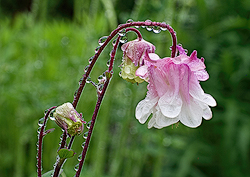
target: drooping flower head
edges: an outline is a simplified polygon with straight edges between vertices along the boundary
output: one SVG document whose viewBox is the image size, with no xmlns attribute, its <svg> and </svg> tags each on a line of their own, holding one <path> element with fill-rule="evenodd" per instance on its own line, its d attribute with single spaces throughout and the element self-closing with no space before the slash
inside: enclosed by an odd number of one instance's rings
<svg viewBox="0 0 250 177">
<path fill-rule="evenodd" d="M 71 103 L 65 103 L 62 105 L 57 107 L 54 112 L 53 115 L 55 119 L 55 121 L 58 125 L 59 126 L 65 130 L 67 130 L 67 133 L 72 136 L 81 134 L 83 131 L 83 123 L 87 123 L 83 120 L 82 115 L 83 114 L 80 114 L 76 111 Z"/>
<path fill-rule="evenodd" d="M 135 75 L 136 70 L 140 67 L 139 66 L 143 65 L 144 63 L 145 58 L 148 56 L 148 53 L 154 53 L 155 51 L 155 46 L 152 44 L 142 39 L 141 40 L 137 39 L 123 44 L 121 48 L 123 52 L 123 60 L 121 65 L 121 69 L 120 76 L 124 79 L 130 82 L 135 83 L 140 83 L 144 81 L 144 80 L 139 77 Z"/>
<path fill-rule="evenodd" d="M 154 113 L 148 124 L 149 129 L 150 127 L 162 128 L 178 122 L 180 122 L 189 127 L 196 127 L 200 125 L 202 121 L 202 117 L 207 120 L 212 119 L 212 113 L 209 106 L 216 106 L 216 102 L 212 96 L 204 92 L 199 83 L 199 81 L 203 81 L 208 80 L 209 76 L 205 69 L 204 59 L 198 59 L 196 50 L 189 57 L 185 51 L 181 46 L 177 46 L 179 53 L 178 57 L 161 59 L 158 55 L 148 53 L 148 60 L 144 60 L 144 65 L 137 69 L 136 75 L 149 82 L 147 95 L 145 99 L 139 102 L 136 108 L 136 117 L 140 123 L 145 123 L 151 113 Z"/>
</svg>

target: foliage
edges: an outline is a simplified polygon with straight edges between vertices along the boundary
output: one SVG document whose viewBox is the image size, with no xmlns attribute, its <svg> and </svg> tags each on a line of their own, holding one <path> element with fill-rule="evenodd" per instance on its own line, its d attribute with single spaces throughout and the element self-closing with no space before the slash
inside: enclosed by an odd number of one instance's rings
<svg viewBox="0 0 250 177">
<path fill-rule="evenodd" d="M 201 127 L 192 130 L 179 124 L 178 128 L 170 127 L 159 130 L 155 129 L 148 130 L 146 125 L 140 125 L 134 117 L 135 106 L 146 95 L 146 84 L 134 85 L 127 83 L 118 76 L 121 56 L 121 51 L 117 54 L 115 73 L 101 107 L 83 171 L 82 176 L 114 177 L 139 176 L 147 177 L 174 176 L 192 176 L 196 177 L 211 176 L 245 176 L 249 175 L 250 132 L 249 105 L 250 101 L 249 82 L 250 55 L 249 30 L 249 2 L 245 0 L 239 2 L 235 0 L 223 1 L 194 0 L 154 1 L 137 0 L 133 3 L 124 4 L 123 1 L 97 1 L 87 1 L 80 16 L 80 21 L 55 20 L 47 14 L 47 22 L 35 21 L 36 13 L 23 13 L 16 16 L 14 22 L 8 18 L 1 19 L 0 24 L 0 99 L 1 104 L 0 113 L 1 128 L 0 137 L 0 176 L 13 176 L 17 177 L 36 176 L 36 161 L 37 123 L 44 110 L 52 106 L 56 106 L 73 99 L 73 95 L 84 69 L 98 44 L 99 37 L 109 34 L 111 29 L 119 22 L 124 22 L 129 18 L 136 20 L 144 20 L 148 19 L 168 22 L 177 32 L 179 42 L 190 51 L 197 49 L 199 57 L 203 56 L 211 79 L 201 84 L 205 91 L 211 93 L 218 102 L 218 106 L 213 109 L 213 120 L 203 122 Z M 43 164 L 44 172 L 51 170 L 55 161 L 61 130 L 54 123 L 50 121 L 47 128 L 56 127 L 56 130 L 45 137 L 43 155 Z M 89 84 L 85 89 L 79 105 L 77 111 L 82 112 L 86 122 L 91 119 L 96 97 L 94 87 Z M 153 34 L 142 29 L 143 37 L 154 44 L 161 57 L 169 55 L 170 37 L 168 33 Z M 72 148 L 77 154 L 66 162 L 63 175 L 74 176 L 73 168 L 77 161 L 83 138 L 77 137 Z M 105 71 L 109 53 L 104 51 L 91 76 L 94 81 Z M 110 15 L 104 16 L 108 13 L 115 14 L 115 18 Z M 130 39 L 135 38 L 131 33 Z M 101 5 L 108 2 L 106 6 Z"/>
</svg>

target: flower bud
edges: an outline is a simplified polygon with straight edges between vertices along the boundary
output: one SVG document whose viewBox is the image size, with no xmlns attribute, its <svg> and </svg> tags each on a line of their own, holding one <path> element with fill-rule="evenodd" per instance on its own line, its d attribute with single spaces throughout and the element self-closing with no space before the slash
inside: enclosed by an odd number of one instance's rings
<svg viewBox="0 0 250 177">
<path fill-rule="evenodd" d="M 69 103 L 65 103 L 62 105 L 57 107 L 54 112 L 53 115 L 58 126 L 67 131 L 68 134 L 72 136 L 79 135 L 83 132 L 83 123 L 87 123 L 83 120 L 82 115 L 83 114 L 79 114 L 74 108 L 72 104 L 68 102 Z"/>
<path fill-rule="evenodd" d="M 136 83 L 142 83 L 144 80 L 139 77 L 135 75 L 136 70 L 140 67 L 139 66 L 135 66 L 131 60 L 125 56 L 121 66 L 121 70 L 120 75 L 123 79 L 129 81 L 127 82 Z"/>
</svg>

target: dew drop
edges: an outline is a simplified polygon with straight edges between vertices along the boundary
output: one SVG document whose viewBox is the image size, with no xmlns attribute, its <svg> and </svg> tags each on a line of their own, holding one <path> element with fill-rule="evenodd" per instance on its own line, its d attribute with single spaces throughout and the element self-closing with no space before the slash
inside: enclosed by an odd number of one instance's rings
<svg viewBox="0 0 250 177">
<path fill-rule="evenodd" d="M 79 160 L 77 161 L 81 161 L 82 157 L 82 154 L 80 154 L 77 159 Z"/>
<path fill-rule="evenodd" d="M 53 116 L 53 112 L 51 112 L 49 116 L 50 120 L 55 121 L 55 117 Z"/>
<path fill-rule="evenodd" d="M 83 136 L 84 139 L 88 139 L 87 138 L 89 132 L 88 131 L 84 133 Z"/>
<path fill-rule="evenodd" d="M 43 126 L 44 122 L 44 120 L 46 119 L 43 118 L 39 119 L 38 124 L 38 126 L 41 126 L 39 127 Z"/>
<path fill-rule="evenodd" d="M 122 43 L 126 43 L 127 41 L 127 36 L 125 35 L 126 36 L 122 36 L 119 41 Z"/>
<path fill-rule="evenodd" d="M 48 111 L 48 110 L 49 109 L 45 110 L 44 115 L 46 115 Z"/>
<path fill-rule="evenodd" d="M 108 60 L 107 63 L 106 63 L 109 68 L 110 66 L 110 60 Z"/>
<path fill-rule="evenodd" d="M 85 142 L 83 142 L 81 146 L 83 149 L 85 145 Z"/>
<path fill-rule="evenodd" d="M 91 123 L 93 121 L 90 120 L 86 125 L 87 129 L 90 129 Z"/>
<path fill-rule="evenodd" d="M 134 27 L 138 29 L 140 27 L 141 26 L 136 26 Z"/>
<path fill-rule="evenodd" d="M 86 73 L 89 67 L 89 65 L 87 65 L 84 70 Z"/>
<path fill-rule="evenodd" d="M 112 42 L 112 45 L 115 46 L 117 39 L 118 38 L 114 39 Z"/>
<path fill-rule="evenodd" d="M 77 89 L 74 94 L 74 97 L 76 97 L 78 92 L 78 89 Z"/>
<path fill-rule="evenodd" d="M 78 171 L 79 167 L 79 164 L 77 164 L 74 168 L 75 171 Z"/>
<path fill-rule="evenodd" d="M 128 23 L 132 23 L 134 21 L 131 19 L 129 19 L 125 22 Z"/>
<path fill-rule="evenodd" d="M 154 29 L 150 26 L 146 26 L 147 31 L 152 31 Z"/>
<path fill-rule="evenodd" d="M 89 75 L 86 80 L 86 83 L 91 83 L 91 77 Z"/>
<path fill-rule="evenodd" d="M 100 75 L 97 80 L 100 82 L 102 81 L 103 77 L 103 75 Z"/>
<path fill-rule="evenodd" d="M 118 33 L 119 37 L 120 35 L 121 37 L 126 35 L 126 30 L 125 29 L 121 29 Z"/>
<path fill-rule="evenodd" d="M 100 46 L 104 44 L 108 37 L 109 36 L 104 36 L 100 38 L 98 42 Z"/>
<path fill-rule="evenodd" d="M 89 61 L 88 59 L 89 63 L 90 64 L 93 60 L 94 56 L 93 56 L 91 57 L 90 57 Z"/>
<path fill-rule="evenodd" d="M 37 134 L 38 132 L 40 135 L 41 130 L 41 127 L 40 126 L 37 130 Z"/>
<path fill-rule="evenodd" d="M 160 27 L 160 28 L 162 31 L 166 31 L 168 29 L 164 27 Z M 168 25 L 164 22 L 161 23 L 166 25 Z"/>
<path fill-rule="evenodd" d="M 99 47 L 96 47 L 95 52 L 96 54 L 98 52 L 101 46 L 97 46 Z"/>
<path fill-rule="evenodd" d="M 98 94 L 102 92 L 104 85 L 105 84 L 98 84 L 97 87 L 97 92 Z"/>
<path fill-rule="evenodd" d="M 79 81 L 79 84 L 80 86 L 83 80 L 83 76 Z"/>
<path fill-rule="evenodd" d="M 152 24 L 152 21 L 150 20 L 146 20 L 145 22 L 146 28 L 148 31 L 152 31 L 153 30 L 152 26 L 148 26 Z"/>
<path fill-rule="evenodd" d="M 153 26 L 153 32 L 157 34 L 161 32 L 161 28 L 158 26 Z"/>
<path fill-rule="evenodd" d="M 147 26 L 151 25 L 152 21 L 148 19 L 148 20 L 145 21 L 145 25 L 149 25 Z"/>
</svg>

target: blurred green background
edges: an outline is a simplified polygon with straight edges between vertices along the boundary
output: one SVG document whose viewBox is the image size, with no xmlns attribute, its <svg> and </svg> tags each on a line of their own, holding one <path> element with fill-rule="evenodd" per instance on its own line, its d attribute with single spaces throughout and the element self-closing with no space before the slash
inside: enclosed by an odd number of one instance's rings
<svg viewBox="0 0 250 177">
<path fill-rule="evenodd" d="M 164 21 L 170 24 L 177 33 L 178 43 L 182 43 L 183 47 L 189 50 L 189 55 L 195 48 L 198 52 L 198 57 L 204 57 L 210 79 L 201 83 L 205 92 L 211 94 L 217 100 L 218 106 L 213 109 L 213 118 L 209 121 L 203 120 L 202 126 L 192 129 L 182 125 L 158 129 L 147 129 L 147 125 L 141 125 L 135 118 L 134 114 L 137 103 L 146 96 L 146 83 L 138 85 L 127 83 L 118 76 L 122 55 L 120 48 L 117 54 L 113 78 L 101 107 L 83 171 L 81 176 L 108 177 L 204 177 L 208 176 L 229 177 L 243 177 L 250 175 L 250 90 L 250 78 L 249 74 L 250 62 L 250 0 L 135 0 L 71 0 L 65 1 L 55 0 L 51 1 L 45 0 L 0 0 L 0 148 L 0 177 L 36 177 L 36 149 L 38 121 L 43 116 L 43 112 L 50 107 L 60 105 L 65 102 L 72 102 L 74 93 L 90 57 L 94 55 L 94 50 L 98 45 L 98 38 L 107 35 L 120 23 L 124 23 L 131 18 L 135 21 L 150 19 L 154 21 Z M 51 170 L 55 160 L 60 136 L 62 132 L 53 122 L 49 121 L 47 128 L 56 127 L 55 131 L 45 137 L 43 153 L 43 172 Z M 142 36 L 156 46 L 156 51 L 161 57 L 170 56 L 171 39 L 168 32 L 154 33 L 141 28 Z M 85 89 L 77 108 L 78 112 L 82 112 L 86 121 L 91 119 L 96 99 L 96 92 L 93 86 L 89 84 Z M 76 153 L 75 157 L 68 159 L 64 167 L 64 175 L 71 177 L 74 173 L 74 167 L 77 163 L 77 157 L 81 152 L 82 136 L 76 138 L 73 147 Z M 91 75 L 92 81 L 97 81 L 97 77 L 107 69 L 106 63 L 109 58 L 109 52 L 112 46 L 108 46 L 97 63 Z M 136 37 L 132 33 L 128 38 L 132 40 Z"/>
</svg>

